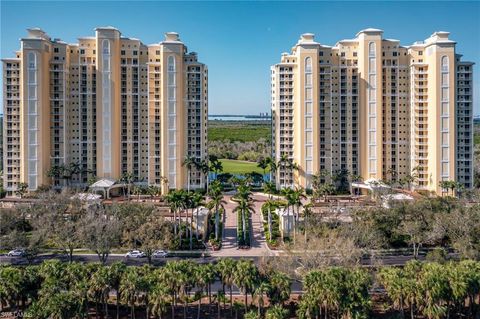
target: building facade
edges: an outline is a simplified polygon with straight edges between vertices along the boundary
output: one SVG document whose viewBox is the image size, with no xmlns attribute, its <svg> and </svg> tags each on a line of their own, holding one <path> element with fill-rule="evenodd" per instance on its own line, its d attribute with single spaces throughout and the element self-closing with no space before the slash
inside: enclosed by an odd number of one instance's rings
<svg viewBox="0 0 480 319">
<path fill-rule="evenodd" d="M 315 42 L 313 34 L 303 34 L 290 53 L 282 53 L 281 62 L 271 67 L 271 101 L 273 125 L 273 156 L 277 161 L 286 160 L 299 166 L 280 165 L 274 177 L 278 187 L 299 186 L 310 189 L 313 175 L 325 171 L 329 177 L 341 171 L 361 179 L 394 180 L 413 178 L 413 188 L 443 193 L 439 182 L 449 180 L 459 181 L 467 188 L 473 187 L 473 90 L 472 63 L 461 61 L 461 56 L 454 51 L 456 43 L 448 38 L 449 32 L 436 32 L 425 41 L 417 42 L 410 46 L 402 46 L 398 40 L 384 39 L 382 30 L 367 29 L 359 32 L 354 39 L 341 40 L 333 47 Z"/>
<path fill-rule="evenodd" d="M 165 193 L 169 188 L 187 188 L 189 172 L 191 188 L 204 187 L 205 175 L 198 169 L 194 168 L 190 171 L 182 165 L 187 155 L 201 161 L 207 158 L 208 72 L 206 66 L 198 61 L 196 52 L 189 52 L 176 33 L 165 33 L 165 40 L 156 44 L 146 45 L 137 39 L 124 37 L 115 27 L 95 28 L 95 36 L 78 38 L 78 43 L 68 44 L 58 39 L 52 39 L 41 29 L 28 29 L 28 35 L 21 39 L 21 48 L 13 59 L 3 59 L 4 107 L 4 189 L 12 196 L 20 183 L 26 183 L 31 192 L 45 185 L 63 186 L 66 182 L 62 176 L 49 176 L 52 167 L 63 166 L 73 167 L 74 174 L 68 177 L 68 184 L 84 186 L 93 178 L 107 178 L 117 180 L 125 173 L 132 174 L 134 180 L 147 184 L 160 186 Z"/>
</svg>

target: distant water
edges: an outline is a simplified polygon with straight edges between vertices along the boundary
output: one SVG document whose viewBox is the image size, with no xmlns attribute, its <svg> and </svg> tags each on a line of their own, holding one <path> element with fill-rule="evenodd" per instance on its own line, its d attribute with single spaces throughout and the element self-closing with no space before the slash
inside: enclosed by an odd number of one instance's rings
<svg viewBox="0 0 480 319">
<path fill-rule="evenodd" d="M 247 116 L 231 116 L 213 115 L 209 115 L 207 120 L 214 121 L 269 121 L 270 119 L 269 117 L 265 117 Z"/>
</svg>

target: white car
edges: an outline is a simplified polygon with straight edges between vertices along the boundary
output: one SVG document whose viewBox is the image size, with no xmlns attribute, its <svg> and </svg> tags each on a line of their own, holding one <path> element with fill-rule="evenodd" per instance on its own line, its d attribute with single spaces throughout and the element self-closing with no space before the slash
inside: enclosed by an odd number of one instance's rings
<svg viewBox="0 0 480 319">
<path fill-rule="evenodd" d="M 15 249 L 8 252 L 7 256 L 12 257 L 21 257 L 25 256 L 26 253 L 25 250 L 21 249 Z"/>
<path fill-rule="evenodd" d="M 137 250 L 131 250 L 133 251 L 129 251 L 125 256 L 127 258 L 142 258 L 146 257 L 145 253 L 141 251 Z"/>
<path fill-rule="evenodd" d="M 168 252 L 163 250 L 157 250 L 153 252 L 152 257 L 155 258 L 164 258 L 168 256 Z"/>
</svg>

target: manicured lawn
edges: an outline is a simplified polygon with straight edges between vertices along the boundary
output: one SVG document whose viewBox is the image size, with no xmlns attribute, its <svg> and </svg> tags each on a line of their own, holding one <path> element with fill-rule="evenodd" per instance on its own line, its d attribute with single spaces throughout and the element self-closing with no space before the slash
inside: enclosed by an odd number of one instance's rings
<svg viewBox="0 0 480 319">
<path fill-rule="evenodd" d="M 243 161 L 235 160 L 224 159 L 220 159 L 220 163 L 221 161 L 223 166 L 223 173 L 240 174 L 250 173 L 253 171 L 258 173 L 263 174 L 263 170 L 261 168 L 257 167 L 257 163 Z"/>
<path fill-rule="evenodd" d="M 208 126 L 208 139 L 211 141 L 219 141 L 226 140 L 244 142 L 254 142 L 261 138 L 263 138 L 270 142 L 271 136 L 271 127 L 269 123 L 265 121 L 258 121 L 258 123 L 252 121 L 248 122 L 234 121 L 209 121 Z"/>
</svg>

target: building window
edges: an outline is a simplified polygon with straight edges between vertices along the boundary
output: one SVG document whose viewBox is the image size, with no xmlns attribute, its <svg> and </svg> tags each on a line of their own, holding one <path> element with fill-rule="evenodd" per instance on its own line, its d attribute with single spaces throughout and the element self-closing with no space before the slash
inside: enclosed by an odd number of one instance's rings
<svg viewBox="0 0 480 319">
<path fill-rule="evenodd" d="M 375 50 L 376 52 L 375 48 L 375 44 L 374 42 L 370 42 L 369 45 L 369 56 L 374 57 L 376 55 Z"/>
</svg>

